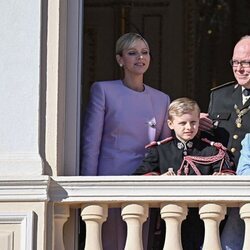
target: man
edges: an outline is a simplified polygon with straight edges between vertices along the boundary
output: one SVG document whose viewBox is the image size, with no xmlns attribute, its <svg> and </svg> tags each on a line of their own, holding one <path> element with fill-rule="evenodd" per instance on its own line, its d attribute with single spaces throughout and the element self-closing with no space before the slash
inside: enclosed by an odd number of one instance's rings
<svg viewBox="0 0 250 250">
<path fill-rule="evenodd" d="M 236 166 L 238 165 L 241 147 L 241 142 L 244 138 L 246 134 L 250 132 L 250 50 L 250 35 L 241 38 L 234 48 L 232 59 L 230 61 L 236 81 L 230 82 L 212 89 L 209 107 L 208 114 L 201 114 L 200 127 L 201 130 L 209 130 L 214 137 L 216 141 L 219 141 L 225 145 L 230 151 Z M 228 215 L 228 219 L 222 232 L 221 239 L 223 249 L 231 250 L 238 249 L 242 249 L 244 237 L 244 223 L 239 217 L 239 210 L 238 209 L 230 209 Z"/>
<path fill-rule="evenodd" d="M 201 114 L 200 127 L 201 130 L 210 130 L 214 136 L 215 140 L 220 142 L 229 149 L 232 154 L 235 165 L 237 166 L 240 154 L 241 146 L 241 142 L 245 136 L 246 133 L 250 132 L 250 55 L 250 35 L 241 38 L 239 42 L 235 46 L 232 59 L 230 61 L 233 70 L 234 76 L 236 80 L 214 88 L 211 93 L 208 114 Z"/>
</svg>

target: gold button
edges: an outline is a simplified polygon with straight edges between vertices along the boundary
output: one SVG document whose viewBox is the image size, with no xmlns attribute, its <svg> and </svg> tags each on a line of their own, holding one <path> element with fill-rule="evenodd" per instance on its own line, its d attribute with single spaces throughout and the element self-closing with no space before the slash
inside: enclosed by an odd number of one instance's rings
<svg viewBox="0 0 250 250">
<path fill-rule="evenodd" d="M 236 135 L 233 135 L 233 139 L 236 139 L 234 140 L 238 139 L 238 135 L 234 134 Z"/>
<path fill-rule="evenodd" d="M 236 152 L 236 148 L 231 148 L 231 152 L 233 153 Z"/>
</svg>

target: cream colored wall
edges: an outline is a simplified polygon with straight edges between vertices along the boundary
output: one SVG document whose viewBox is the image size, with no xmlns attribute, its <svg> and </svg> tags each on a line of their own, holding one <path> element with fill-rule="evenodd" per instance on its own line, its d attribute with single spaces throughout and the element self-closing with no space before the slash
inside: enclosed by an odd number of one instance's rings
<svg viewBox="0 0 250 250">
<path fill-rule="evenodd" d="M 2 0 L 0 3 L 0 30 L 1 34 L 0 45 L 0 108 L 0 169 L 1 175 L 21 175 L 25 173 L 28 175 L 37 175 L 42 174 L 42 160 L 39 154 L 39 104 L 40 98 L 39 94 L 40 82 L 40 58 L 41 26 L 41 0 L 35 0 L 32 1 L 28 0 L 16 1 L 12 0 Z"/>
</svg>

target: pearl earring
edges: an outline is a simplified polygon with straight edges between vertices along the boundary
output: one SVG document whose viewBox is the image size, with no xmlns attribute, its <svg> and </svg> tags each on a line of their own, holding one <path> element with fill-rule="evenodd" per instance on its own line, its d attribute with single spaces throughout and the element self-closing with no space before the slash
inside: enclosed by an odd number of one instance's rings
<svg viewBox="0 0 250 250">
<path fill-rule="evenodd" d="M 120 63 L 119 66 L 122 67 L 123 67 L 123 64 Z"/>
</svg>

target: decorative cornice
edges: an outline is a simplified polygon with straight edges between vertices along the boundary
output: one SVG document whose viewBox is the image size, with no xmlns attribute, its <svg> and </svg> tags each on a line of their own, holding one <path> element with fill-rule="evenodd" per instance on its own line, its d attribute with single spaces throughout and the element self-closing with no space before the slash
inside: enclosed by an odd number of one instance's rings
<svg viewBox="0 0 250 250">
<path fill-rule="evenodd" d="M 227 206 L 234 206 L 250 200 L 250 178 L 247 176 L 92 176 L 79 176 L 51 177 L 47 176 L 29 177 L 24 176 L 22 177 L 0 177 L 0 202 L 38 202 L 42 201 L 49 202 L 74 204 L 78 206 L 84 203 L 92 203 L 111 202 L 113 207 L 125 202 L 147 202 L 151 205 L 158 205 L 162 202 L 184 202 L 196 205 L 201 203 L 210 201 L 227 203 Z"/>
<path fill-rule="evenodd" d="M 13 201 L 18 202 L 35 201 L 33 202 L 42 201 L 48 201 L 49 197 L 48 196 L 48 189 L 50 181 L 50 177 L 48 176 L 20 176 L 16 177 L 8 176 L 1 176 L 0 179 L 0 202 L 8 202 Z"/>
</svg>

